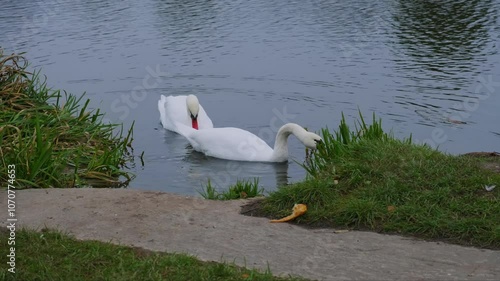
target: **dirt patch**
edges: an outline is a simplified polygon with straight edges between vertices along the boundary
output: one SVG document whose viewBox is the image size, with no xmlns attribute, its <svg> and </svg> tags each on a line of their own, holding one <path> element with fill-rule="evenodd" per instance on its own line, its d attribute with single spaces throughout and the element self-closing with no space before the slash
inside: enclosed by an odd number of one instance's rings
<svg viewBox="0 0 500 281">
<path fill-rule="evenodd" d="M 495 162 L 484 162 L 483 164 L 482 162 L 483 168 L 494 171 L 494 172 L 499 173 L 500 173 L 500 164 Z"/>
<path fill-rule="evenodd" d="M 495 158 L 500 157 L 500 153 L 496 152 L 473 152 L 464 154 L 463 155 L 474 157 L 490 157 Z"/>
<path fill-rule="evenodd" d="M 135 255 L 140 258 L 146 258 L 150 256 L 154 255 L 158 252 L 156 252 L 149 250 L 138 247 L 132 247 L 132 249 Z"/>
<path fill-rule="evenodd" d="M 262 217 L 266 217 L 266 215 L 262 210 L 262 204 L 264 200 L 263 198 L 258 198 L 260 199 L 254 199 L 250 201 L 246 204 L 242 205 L 240 213 L 246 216 Z"/>
<path fill-rule="evenodd" d="M 472 153 L 463 154 L 464 156 L 475 157 L 473 158 L 478 158 L 481 160 L 481 164 L 484 169 L 490 170 L 495 172 L 500 173 L 500 153 L 496 152 L 470 152 Z"/>
</svg>

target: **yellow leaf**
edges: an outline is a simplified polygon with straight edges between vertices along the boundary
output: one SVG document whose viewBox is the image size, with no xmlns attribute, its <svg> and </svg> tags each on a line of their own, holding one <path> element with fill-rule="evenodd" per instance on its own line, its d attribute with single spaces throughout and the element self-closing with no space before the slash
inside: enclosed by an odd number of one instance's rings
<svg viewBox="0 0 500 281">
<path fill-rule="evenodd" d="M 307 211 L 307 206 L 304 204 L 295 204 L 292 211 L 294 212 L 290 215 L 281 219 L 277 220 L 273 220 L 269 221 L 272 223 L 281 222 L 286 222 L 294 219 L 299 216 L 303 214 Z"/>
</svg>

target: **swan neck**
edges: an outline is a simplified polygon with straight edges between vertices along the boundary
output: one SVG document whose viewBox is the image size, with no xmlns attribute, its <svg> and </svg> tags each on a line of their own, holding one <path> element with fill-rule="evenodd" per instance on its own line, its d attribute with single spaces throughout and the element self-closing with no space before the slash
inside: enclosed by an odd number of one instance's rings
<svg viewBox="0 0 500 281">
<path fill-rule="evenodd" d="M 281 127 L 277 133 L 274 148 L 273 154 L 273 158 L 278 160 L 285 161 L 288 159 L 288 138 L 291 134 L 295 134 L 295 130 L 298 125 L 292 123 L 288 123 Z"/>
</svg>

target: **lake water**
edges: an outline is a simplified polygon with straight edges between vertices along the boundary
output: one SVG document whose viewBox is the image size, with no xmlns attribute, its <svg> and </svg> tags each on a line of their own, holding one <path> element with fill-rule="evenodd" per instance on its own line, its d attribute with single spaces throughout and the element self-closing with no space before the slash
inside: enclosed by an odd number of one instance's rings
<svg viewBox="0 0 500 281">
<path fill-rule="evenodd" d="M 108 120 L 130 126 L 135 119 L 134 152 L 137 156 L 144 150 L 144 167 L 137 158 L 131 169 L 137 176 L 129 188 L 166 191 L 184 194 L 195 194 L 209 178 L 222 189 L 239 179 L 258 177 L 268 191 L 279 185 L 304 179 L 305 173 L 295 161 L 284 164 L 244 163 L 207 158 L 189 149 L 184 138 L 161 129 L 157 104 L 160 95 L 177 95 L 196 94 L 216 127 L 232 126 L 243 128 L 259 135 L 272 146 L 277 128 L 286 122 L 295 122 L 315 132 L 324 127 L 337 128 L 342 112 L 353 122 L 359 110 L 369 117 L 374 111 L 383 121 L 384 127 L 400 137 L 410 136 L 454 155 L 469 151 L 500 151 L 500 42 L 499 1 L 450 0 L 436 1 L 335 1 L 212 0 L 169 1 L 159 0 L 125 1 L 95 0 L 80 1 L 62 0 L 26 1 L 3 0 L 0 7 L 0 44 L 7 52 L 25 52 L 33 67 L 40 68 L 51 86 L 76 94 L 86 92 L 94 108 L 102 108 Z M 297 139 L 290 137 L 290 157 L 300 163 L 304 158 L 304 149 Z"/>
</svg>

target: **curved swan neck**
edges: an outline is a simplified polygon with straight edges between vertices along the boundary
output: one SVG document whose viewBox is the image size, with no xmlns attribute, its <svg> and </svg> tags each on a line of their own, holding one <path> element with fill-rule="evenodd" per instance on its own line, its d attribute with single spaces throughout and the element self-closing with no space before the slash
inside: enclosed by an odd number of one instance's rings
<svg viewBox="0 0 500 281">
<path fill-rule="evenodd" d="M 300 139 L 301 134 L 306 131 L 300 126 L 296 124 L 292 123 L 287 123 L 280 128 L 276 136 L 273 154 L 272 158 L 277 159 L 285 162 L 288 158 L 288 138 L 292 133 Z"/>
</svg>

